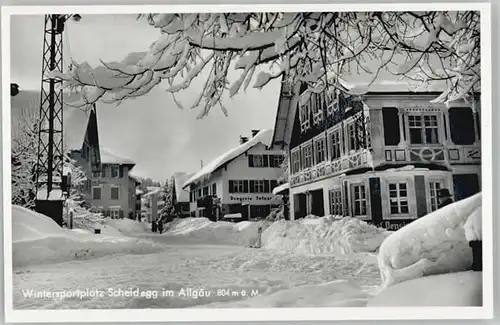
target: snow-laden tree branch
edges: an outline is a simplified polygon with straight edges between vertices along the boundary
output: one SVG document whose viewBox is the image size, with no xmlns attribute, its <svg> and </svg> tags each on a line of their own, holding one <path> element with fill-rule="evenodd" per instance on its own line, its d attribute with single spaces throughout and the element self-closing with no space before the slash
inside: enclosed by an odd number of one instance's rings
<svg viewBox="0 0 500 325">
<path fill-rule="evenodd" d="M 436 101 L 448 102 L 468 97 L 470 93 L 480 89 L 480 14 L 474 11 L 455 12 L 332 12 L 278 13 L 212 13 L 190 14 L 149 14 L 139 16 L 161 32 L 161 36 L 146 51 L 127 55 L 121 62 L 110 62 L 94 68 L 86 63 L 74 63 L 68 73 L 51 75 L 65 80 L 68 87 L 78 89 L 84 96 L 76 105 L 83 106 L 97 101 L 116 102 L 144 95 L 161 83 L 167 83 L 166 90 L 174 95 L 190 87 L 196 78 L 205 78 L 198 97 L 189 106 L 193 108 L 201 107 L 200 117 L 206 116 L 215 105 L 225 110 L 222 102 L 226 91 L 232 98 L 253 81 L 254 88 L 262 88 L 274 79 L 281 78 L 292 85 L 301 82 L 308 85 L 308 91 L 316 92 L 338 90 L 347 92 L 345 80 L 357 74 L 365 74 L 369 80 L 367 87 L 384 72 L 420 87 L 435 83 L 443 83 L 445 91 Z M 174 102 L 181 107 L 185 106 L 174 97 Z M 235 71 L 240 77 L 230 78 Z"/>
</svg>

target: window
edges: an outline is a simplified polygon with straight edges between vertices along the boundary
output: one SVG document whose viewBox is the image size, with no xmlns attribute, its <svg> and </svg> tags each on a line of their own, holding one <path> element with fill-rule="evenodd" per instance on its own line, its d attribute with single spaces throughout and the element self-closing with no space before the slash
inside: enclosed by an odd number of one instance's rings
<svg viewBox="0 0 500 325">
<path fill-rule="evenodd" d="M 353 150 L 355 151 L 361 148 L 361 143 L 358 138 L 356 123 L 352 123 L 347 126 L 348 138 L 348 150 L 349 152 Z"/>
<path fill-rule="evenodd" d="M 343 215 L 342 195 L 340 189 L 336 189 L 334 190 L 330 190 L 329 194 L 330 202 L 330 214 L 339 216 Z"/>
<path fill-rule="evenodd" d="M 109 212 L 109 216 L 113 219 L 118 219 L 120 216 L 120 210 L 122 209 L 118 208 L 112 207 L 114 208 L 110 208 Z"/>
<path fill-rule="evenodd" d="M 331 133 L 330 138 L 331 136 L 331 159 L 334 160 L 340 158 L 341 154 L 341 142 L 340 131 L 338 130 Z"/>
<path fill-rule="evenodd" d="M 102 188 L 100 187 L 92 187 L 92 196 L 93 200 L 101 200 L 102 198 Z"/>
<path fill-rule="evenodd" d="M 203 188 L 203 196 L 208 196 L 209 194 L 209 187 L 207 186 Z"/>
<path fill-rule="evenodd" d="M 112 186 L 111 189 L 111 200 L 119 200 L 119 196 L 120 188 L 116 186 Z"/>
<path fill-rule="evenodd" d="M 304 146 L 302 149 L 303 167 L 304 169 L 312 167 L 312 145 L 311 144 Z"/>
<path fill-rule="evenodd" d="M 444 187 L 444 185 L 442 181 L 430 181 L 429 184 L 430 195 L 431 211 L 434 211 L 438 209 L 437 191 L 440 189 Z"/>
<path fill-rule="evenodd" d="M 407 183 L 390 183 L 389 186 L 390 213 L 393 215 L 396 214 L 409 214 L 408 196 L 407 187 Z"/>
<path fill-rule="evenodd" d="M 299 172 L 300 170 L 300 152 L 298 151 L 292 153 L 292 173 L 295 174 Z"/>
<path fill-rule="evenodd" d="M 200 189 L 202 188 L 198 189 L 197 194 L 197 198 L 201 198 L 202 196 L 202 189 Z"/>
<path fill-rule="evenodd" d="M 471 109 L 468 107 L 453 107 L 448 109 L 450 125 L 451 138 L 454 144 L 463 145 L 472 145 L 475 141 L 475 137 L 474 116 Z"/>
<path fill-rule="evenodd" d="M 325 159 L 325 143 L 324 138 L 321 138 L 321 139 L 315 142 L 315 151 L 316 163 L 320 163 L 324 161 Z"/>
<path fill-rule="evenodd" d="M 93 172 L 93 177 L 96 178 L 100 178 L 101 176 L 101 172 L 97 171 L 99 172 Z"/>
<path fill-rule="evenodd" d="M 248 191 L 246 184 L 248 182 L 244 180 L 230 180 L 229 183 L 230 193 L 247 193 Z"/>
<path fill-rule="evenodd" d="M 255 180 L 254 183 L 254 193 L 265 193 L 266 191 L 265 186 L 266 188 L 265 183 L 267 181 L 263 180 Z"/>
<path fill-rule="evenodd" d="M 280 167 L 284 160 L 284 156 L 282 155 L 270 155 L 269 158 L 269 166 L 272 167 L 277 168 L 275 167 Z"/>
<path fill-rule="evenodd" d="M 217 187 L 215 183 L 213 184 L 212 185 L 212 194 L 213 196 L 217 196 Z"/>
<path fill-rule="evenodd" d="M 260 155 L 253 155 L 253 167 L 264 167 L 264 156 Z"/>
<path fill-rule="evenodd" d="M 111 177 L 114 178 L 119 178 L 120 175 L 119 170 L 119 165 L 115 164 L 114 164 L 110 166 L 111 172 Z"/>
<path fill-rule="evenodd" d="M 437 115 L 409 115 L 408 117 L 409 121 L 410 141 L 411 144 L 439 144 L 438 131 L 438 122 Z"/>
<path fill-rule="evenodd" d="M 364 184 L 360 184 L 356 185 L 352 185 L 352 193 L 353 195 L 352 199 L 354 210 L 354 215 L 357 216 L 366 216 L 367 214 L 367 205 L 366 188 Z"/>
<path fill-rule="evenodd" d="M 311 119 L 310 115 L 311 113 L 310 109 L 311 109 L 310 105 L 311 101 L 308 101 L 305 105 L 301 105 L 299 108 L 299 116 L 301 128 L 302 133 L 303 132 L 307 131 L 310 127 Z"/>
</svg>

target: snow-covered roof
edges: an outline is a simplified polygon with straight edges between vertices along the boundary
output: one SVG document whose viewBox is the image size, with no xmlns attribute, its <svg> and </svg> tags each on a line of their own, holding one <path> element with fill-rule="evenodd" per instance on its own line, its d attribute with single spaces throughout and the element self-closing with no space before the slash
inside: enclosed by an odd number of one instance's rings
<svg viewBox="0 0 500 325">
<path fill-rule="evenodd" d="M 115 154 L 107 148 L 101 146 L 100 150 L 101 158 L 101 163 L 106 164 L 124 164 L 135 165 L 135 162 L 132 160 L 127 158 L 121 157 Z"/>
<path fill-rule="evenodd" d="M 173 176 L 174 180 L 176 199 L 177 202 L 189 202 L 190 197 L 189 196 L 189 191 L 183 189 L 183 185 L 190 177 L 194 175 L 194 173 L 179 172 L 175 172 Z"/>
<path fill-rule="evenodd" d="M 230 150 L 216 158 L 206 165 L 199 171 L 191 177 L 184 183 L 183 188 L 185 188 L 191 184 L 199 181 L 204 178 L 208 177 L 219 168 L 229 161 L 239 156 L 258 144 L 261 143 L 267 146 L 269 146 L 272 140 L 273 130 L 271 129 L 262 130 L 253 137 L 246 142 Z"/>
<path fill-rule="evenodd" d="M 276 195 L 280 194 L 285 191 L 289 190 L 290 186 L 290 184 L 289 183 L 285 183 L 276 187 L 272 190 L 272 194 Z"/>
<path fill-rule="evenodd" d="M 89 120 L 90 110 L 85 110 L 69 106 L 65 106 L 63 113 L 63 120 L 64 136 L 65 146 L 72 150 L 80 150 L 83 144 Z"/>
<path fill-rule="evenodd" d="M 161 188 L 157 187 L 152 188 L 148 187 L 148 192 L 142 197 L 148 197 L 158 194 L 161 190 Z"/>
</svg>

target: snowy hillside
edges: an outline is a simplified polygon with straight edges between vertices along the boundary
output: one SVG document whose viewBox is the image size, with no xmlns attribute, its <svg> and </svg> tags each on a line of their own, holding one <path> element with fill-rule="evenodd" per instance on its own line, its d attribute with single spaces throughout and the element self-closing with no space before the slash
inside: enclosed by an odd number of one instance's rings
<svg viewBox="0 0 500 325">
<path fill-rule="evenodd" d="M 469 217 L 477 211 L 476 217 L 480 220 L 481 192 L 473 196 L 446 206 L 423 217 L 402 228 L 390 236 L 382 243 L 378 257 L 378 261 L 384 288 L 397 283 L 428 275 L 465 271 L 469 269 L 472 263 L 472 252 L 467 240 L 464 226 Z M 467 233 L 474 233 L 473 225 L 479 225 L 471 219 Z"/>
<path fill-rule="evenodd" d="M 106 227 L 102 234 L 98 235 L 83 229 L 72 230 L 61 228 L 51 219 L 46 216 L 18 206 L 12 205 L 13 266 L 18 267 L 30 265 L 96 258 L 113 254 L 146 254 L 160 251 L 162 247 L 150 241 L 136 239 L 124 236 L 121 232 L 112 227 Z"/>
</svg>

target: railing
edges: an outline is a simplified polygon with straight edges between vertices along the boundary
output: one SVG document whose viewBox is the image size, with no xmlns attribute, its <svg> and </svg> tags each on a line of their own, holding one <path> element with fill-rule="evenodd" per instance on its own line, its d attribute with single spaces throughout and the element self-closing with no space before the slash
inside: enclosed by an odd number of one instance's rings
<svg viewBox="0 0 500 325">
<path fill-rule="evenodd" d="M 460 164 L 481 163 L 481 148 L 479 144 L 473 145 L 452 145 L 434 145 L 430 146 L 422 145 L 412 145 L 388 147 L 384 147 L 383 157 L 385 158 L 385 162 L 391 163 L 427 163 L 432 162 L 450 164 L 448 165 Z"/>
<path fill-rule="evenodd" d="M 364 150 L 355 152 L 332 161 L 327 161 L 323 162 L 294 174 L 290 178 L 290 185 L 295 186 L 329 177 L 336 176 L 351 170 L 364 167 L 372 167 L 372 153 L 368 150 L 364 149 Z"/>
</svg>

